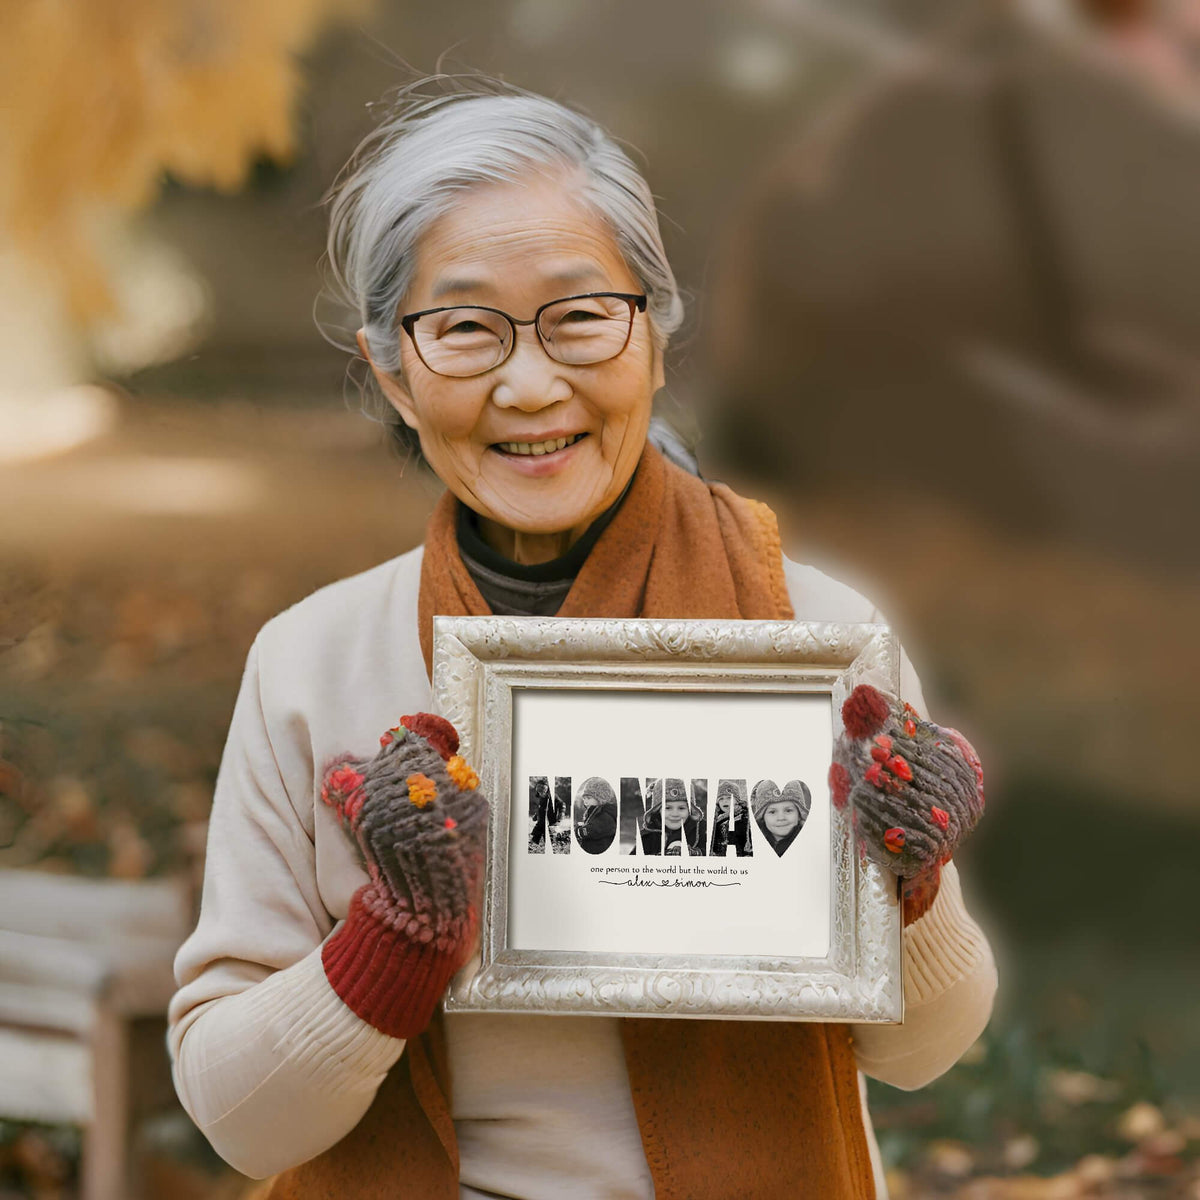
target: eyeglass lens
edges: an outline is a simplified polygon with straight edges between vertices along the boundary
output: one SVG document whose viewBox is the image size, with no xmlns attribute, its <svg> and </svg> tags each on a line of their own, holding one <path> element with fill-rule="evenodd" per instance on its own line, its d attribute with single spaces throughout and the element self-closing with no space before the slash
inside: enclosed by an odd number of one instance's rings
<svg viewBox="0 0 1200 1200">
<path fill-rule="evenodd" d="M 487 309 L 467 306 L 426 314 L 416 322 L 412 332 L 422 359 L 431 370 L 448 376 L 465 377 L 485 372 L 505 360 L 511 349 L 515 329 L 502 314 Z M 547 354 L 566 365 L 584 365 L 602 362 L 621 353 L 629 337 L 633 315 L 628 301 L 607 295 L 566 299 L 542 309 L 536 328 Z"/>
</svg>

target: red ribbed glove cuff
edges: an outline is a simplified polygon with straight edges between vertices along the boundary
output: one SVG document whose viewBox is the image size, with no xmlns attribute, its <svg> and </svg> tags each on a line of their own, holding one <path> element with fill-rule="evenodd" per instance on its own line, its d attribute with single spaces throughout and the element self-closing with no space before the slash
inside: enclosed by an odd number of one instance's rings
<svg viewBox="0 0 1200 1200">
<path fill-rule="evenodd" d="M 368 884 L 353 897 L 344 926 L 326 941 L 321 954 L 325 972 L 334 991 L 358 1016 L 389 1036 L 408 1039 L 421 1033 L 428 1026 L 436 1006 L 462 961 L 460 953 L 437 949 L 433 943 L 421 943 L 381 922 L 362 902 L 362 892 Z"/>
<path fill-rule="evenodd" d="M 940 885 L 941 865 L 936 863 L 932 869 L 912 879 L 902 881 L 903 924 L 907 926 L 924 915 L 932 906 L 936 898 Z"/>
</svg>

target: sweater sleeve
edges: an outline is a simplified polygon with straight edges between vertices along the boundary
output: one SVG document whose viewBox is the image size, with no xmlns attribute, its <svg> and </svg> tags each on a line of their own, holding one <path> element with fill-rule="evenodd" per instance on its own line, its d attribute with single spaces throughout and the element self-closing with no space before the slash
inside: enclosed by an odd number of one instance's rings
<svg viewBox="0 0 1200 1200">
<path fill-rule="evenodd" d="M 314 839 L 300 816 L 311 785 L 311 766 L 298 759 L 294 747 L 275 747 L 269 734 L 260 695 L 258 642 L 249 655 L 217 781 L 209 830 L 201 913 L 197 927 L 181 948 L 174 963 L 178 989 L 168 1011 L 168 1043 L 176 1088 L 183 1106 L 220 1155 L 240 1172 L 258 1179 L 311 1158 L 341 1139 L 363 1116 L 385 1075 L 401 1054 L 404 1041 L 383 1034 L 354 1014 L 329 987 L 321 961 L 321 945 L 334 925 L 317 892 Z"/>
<path fill-rule="evenodd" d="M 996 970 L 988 941 L 964 907 L 957 870 L 952 862 L 943 869 L 940 889 L 930 910 L 906 929 L 902 967 L 905 1002 L 904 1023 L 897 1025 L 862 1024 L 851 1027 L 859 1068 L 867 1075 L 907 1091 L 924 1086 L 952 1067 L 981 1034 L 990 1017 L 997 984 Z"/>
<path fill-rule="evenodd" d="M 904 1090 L 921 1088 L 948 1070 L 977 1039 L 989 1021 L 997 985 L 996 966 L 986 937 L 965 908 L 956 864 L 950 863 L 943 869 L 939 891 L 929 911 L 905 930 L 902 968 L 905 1003 L 905 1020 L 899 1025 L 865 1024 L 851 1027 L 859 1066 L 865 1074 Z M 901 649 L 900 695 L 923 715 L 928 715 L 919 680 L 907 654 Z M 886 620 L 876 609 L 872 619 Z"/>
</svg>

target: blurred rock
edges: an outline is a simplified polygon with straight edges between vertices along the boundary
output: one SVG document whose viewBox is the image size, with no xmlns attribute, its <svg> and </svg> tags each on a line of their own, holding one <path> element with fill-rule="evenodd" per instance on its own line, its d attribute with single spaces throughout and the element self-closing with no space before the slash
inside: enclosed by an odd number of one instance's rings
<svg viewBox="0 0 1200 1200">
<path fill-rule="evenodd" d="M 1119 1137 L 1130 1142 L 1139 1142 L 1161 1132 L 1165 1127 L 1165 1120 L 1161 1111 L 1149 1102 L 1139 1102 L 1123 1112 L 1117 1122 L 1116 1131 Z"/>
<path fill-rule="evenodd" d="M 1120 1085 L 1112 1081 L 1103 1079 L 1084 1071 L 1061 1069 L 1048 1072 L 1046 1081 L 1050 1092 L 1058 1099 L 1073 1106 L 1095 1101 L 1114 1100 L 1120 1093 Z"/>
<path fill-rule="evenodd" d="M 1084 1156 L 1076 1166 L 1074 1173 L 1081 1186 L 1086 1191 L 1105 1187 L 1115 1179 L 1117 1174 L 1117 1162 L 1113 1157 L 1097 1154 Z"/>
<path fill-rule="evenodd" d="M 969 1147 L 961 1142 L 946 1140 L 938 1140 L 931 1143 L 926 1152 L 926 1162 L 935 1173 L 946 1177 L 959 1179 L 968 1177 L 974 1169 L 975 1159 Z"/>
<path fill-rule="evenodd" d="M 1038 1157 L 1041 1148 L 1036 1138 L 1028 1134 L 1023 1134 L 1009 1140 L 1005 1143 L 1002 1154 L 1005 1167 L 1011 1170 L 1018 1171 L 1028 1167 L 1034 1163 Z"/>
</svg>

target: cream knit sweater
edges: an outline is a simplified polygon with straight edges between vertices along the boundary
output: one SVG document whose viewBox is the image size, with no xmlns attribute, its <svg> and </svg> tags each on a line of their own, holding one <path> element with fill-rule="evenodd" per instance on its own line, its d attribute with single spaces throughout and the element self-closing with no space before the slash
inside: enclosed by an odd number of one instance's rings
<svg viewBox="0 0 1200 1200">
<path fill-rule="evenodd" d="M 345 1006 L 325 980 L 319 951 L 366 877 L 333 813 L 315 799 L 323 765 L 338 752 L 371 758 L 379 735 L 404 713 L 429 709 L 431 692 L 417 638 L 417 599 L 421 548 L 325 588 L 268 622 L 251 647 L 215 790 L 200 919 L 174 962 L 179 989 L 170 1006 L 168 1039 L 177 1090 L 187 1111 L 224 1159 L 256 1179 L 309 1159 L 335 1143 L 358 1123 L 405 1043 L 376 1031 Z M 523 1200 L 562 1200 L 566 1197 L 649 1198 L 653 1193 L 630 1097 L 617 1018 L 452 1014 L 445 1019 L 464 1197 L 519 1197 Z M 950 866 L 932 910 L 905 931 L 905 1024 L 854 1027 L 860 1070 L 903 1089 L 919 1088 L 949 1068 L 982 1032 L 990 1014 L 997 977 L 988 943 L 964 908 L 956 871 Z M 849 622 L 883 619 L 867 599 L 815 569 L 784 561 L 796 619 Z M 924 713 L 918 678 L 902 654 L 901 695 Z M 868 1122 L 880 1197 L 886 1195 Z"/>
</svg>

